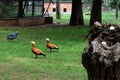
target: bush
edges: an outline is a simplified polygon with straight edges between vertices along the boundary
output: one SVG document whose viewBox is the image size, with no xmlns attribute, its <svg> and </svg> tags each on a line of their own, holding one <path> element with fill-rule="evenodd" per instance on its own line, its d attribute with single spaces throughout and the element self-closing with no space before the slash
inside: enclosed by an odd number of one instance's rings
<svg viewBox="0 0 120 80">
<path fill-rule="evenodd" d="M 17 8 L 17 5 L 16 4 L 11 2 L 7 3 L 5 3 L 1 2 L 0 5 L 0 18 L 8 18 L 17 16 L 17 10 L 18 12 Z"/>
</svg>

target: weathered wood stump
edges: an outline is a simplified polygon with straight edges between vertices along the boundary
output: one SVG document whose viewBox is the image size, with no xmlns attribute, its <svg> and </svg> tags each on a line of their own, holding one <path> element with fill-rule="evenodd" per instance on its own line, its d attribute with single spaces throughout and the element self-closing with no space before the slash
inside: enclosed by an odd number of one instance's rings
<svg viewBox="0 0 120 80">
<path fill-rule="evenodd" d="M 110 24 L 101 24 L 103 25 L 99 24 L 101 23 L 95 22 L 94 26 L 90 29 L 90 34 L 89 32 L 88 39 L 89 44 L 86 48 L 85 46 L 82 56 L 82 63 L 84 67 L 85 67 L 87 71 L 88 77 L 89 80 L 120 80 L 120 27 L 118 25 Z"/>
</svg>

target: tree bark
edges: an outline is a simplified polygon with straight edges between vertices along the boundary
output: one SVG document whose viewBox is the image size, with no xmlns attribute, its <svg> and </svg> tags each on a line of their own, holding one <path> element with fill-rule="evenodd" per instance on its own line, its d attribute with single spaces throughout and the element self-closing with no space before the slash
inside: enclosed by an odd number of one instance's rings
<svg viewBox="0 0 120 80">
<path fill-rule="evenodd" d="M 85 68 L 86 68 L 88 76 L 88 80 L 120 80 L 120 30 L 119 26 L 110 24 L 106 24 L 99 26 L 94 24 L 91 29 L 88 38 L 89 36 L 88 42 L 89 40 L 89 44 L 86 48 L 85 46 L 82 56 L 82 63 Z"/>
<path fill-rule="evenodd" d="M 102 4 L 102 0 L 93 0 L 92 5 L 92 7 L 90 19 L 90 25 L 92 26 L 95 21 L 97 21 L 101 23 L 102 22 L 101 15 L 102 15 L 101 10 Z"/>
<path fill-rule="evenodd" d="M 57 19 L 61 19 L 60 6 L 60 0 L 56 0 L 56 17 Z"/>
<path fill-rule="evenodd" d="M 116 0 L 116 19 L 118 19 L 118 15 L 119 7 L 119 2 L 120 1 Z"/>
<path fill-rule="evenodd" d="M 34 8 L 35 4 L 35 0 L 32 0 L 32 16 L 36 15 L 35 14 L 34 11 L 35 13 L 35 6 Z"/>
<path fill-rule="evenodd" d="M 23 2 L 23 0 L 19 0 L 18 3 L 18 17 L 23 17 L 24 15 Z"/>
<path fill-rule="evenodd" d="M 72 11 L 70 20 L 69 24 L 72 25 L 84 25 L 83 15 L 82 8 L 82 0 L 72 0 Z"/>
</svg>

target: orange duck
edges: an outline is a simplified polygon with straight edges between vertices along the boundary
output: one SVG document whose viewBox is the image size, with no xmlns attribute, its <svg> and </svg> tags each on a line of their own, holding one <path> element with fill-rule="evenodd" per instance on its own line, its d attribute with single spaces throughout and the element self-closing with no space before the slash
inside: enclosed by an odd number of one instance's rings
<svg viewBox="0 0 120 80">
<path fill-rule="evenodd" d="M 32 47 L 32 51 L 35 55 L 36 60 L 39 54 L 40 55 L 46 56 L 44 52 L 37 48 L 36 49 L 35 42 L 33 41 L 31 41 Z"/>
<path fill-rule="evenodd" d="M 52 49 L 56 49 L 59 50 L 59 48 L 54 44 L 50 43 L 50 39 L 48 38 L 46 38 L 46 44 L 47 48 L 49 48 L 51 53 Z"/>
</svg>

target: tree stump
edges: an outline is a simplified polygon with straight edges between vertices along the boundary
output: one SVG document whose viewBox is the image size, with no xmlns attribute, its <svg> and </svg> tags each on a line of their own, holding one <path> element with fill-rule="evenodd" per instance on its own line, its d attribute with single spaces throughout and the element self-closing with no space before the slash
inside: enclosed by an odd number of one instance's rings
<svg viewBox="0 0 120 80">
<path fill-rule="evenodd" d="M 88 80 L 120 80 L 120 27 L 117 25 L 111 24 L 105 23 L 107 24 L 100 24 L 99 22 L 95 22 L 95 23 L 91 28 L 89 33 L 88 38 L 89 45 L 86 47 L 84 49 L 82 56 L 82 63 L 85 68 L 86 68 L 88 76 Z"/>
</svg>

